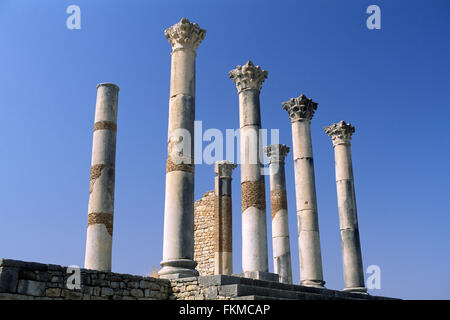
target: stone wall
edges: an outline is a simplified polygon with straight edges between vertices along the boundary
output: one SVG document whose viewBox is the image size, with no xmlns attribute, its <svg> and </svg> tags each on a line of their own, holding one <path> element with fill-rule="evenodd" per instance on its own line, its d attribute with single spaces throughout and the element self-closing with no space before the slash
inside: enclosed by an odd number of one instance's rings
<svg viewBox="0 0 450 320">
<path fill-rule="evenodd" d="M 80 288 L 71 290 L 68 286 L 75 275 L 68 268 L 56 265 L 0 259 L 0 300 L 275 300 L 284 299 L 307 300 L 347 300 L 362 299 L 367 300 L 392 299 L 385 297 L 379 297 L 366 294 L 345 292 L 334 290 L 309 287 L 224 275 L 202 276 L 170 280 L 108 272 L 80 269 Z"/>
<path fill-rule="evenodd" d="M 215 247 L 214 238 L 214 227 L 215 199 L 215 195 L 214 191 L 208 191 L 203 197 L 195 202 L 194 207 L 194 259 L 198 264 L 196 268 L 201 276 L 212 275 L 214 274 L 214 251 Z"/>
<path fill-rule="evenodd" d="M 0 299 L 27 300 L 138 300 L 168 300 L 171 285 L 169 280 L 99 271 L 80 269 L 80 289 L 69 289 L 67 283 L 73 283 L 73 272 L 68 272 L 68 268 L 57 265 L 17 261 L 17 260 L 0 259 Z"/>
<path fill-rule="evenodd" d="M 169 300 L 229 300 L 233 298 L 228 297 L 222 294 L 219 286 L 215 285 L 211 285 L 205 281 L 203 277 L 189 277 L 191 278 L 186 278 L 171 280 L 172 289 L 169 296 Z"/>
</svg>

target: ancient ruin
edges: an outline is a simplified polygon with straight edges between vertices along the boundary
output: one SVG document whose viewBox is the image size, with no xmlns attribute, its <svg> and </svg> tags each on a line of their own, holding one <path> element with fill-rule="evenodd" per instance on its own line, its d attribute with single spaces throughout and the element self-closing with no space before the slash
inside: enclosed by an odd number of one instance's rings
<svg viewBox="0 0 450 320">
<path fill-rule="evenodd" d="M 270 197 L 271 205 L 272 227 L 274 271 L 280 278 L 280 282 L 292 284 L 292 274 L 289 231 L 289 226 L 287 208 L 286 183 L 285 170 L 285 157 L 289 152 L 290 148 L 285 145 L 276 144 L 268 146 L 264 149 L 269 159 L 270 177 Z"/>
<path fill-rule="evenodd" d="M 118 97 L 119 87 L 113 84 L 103 83 L 97 86 L 97 98 L 94 127 L 91 168 L 90 183 L 89 190 L 90 194 L 88 212 L 88 225 L 86 245 L 85 264 L 85 268 L 106 271 L 111 271 L 113 223 L 114 206 L 115 174 L 116 141 L 117 125 Z"/>
<path fill-rule="evenodd" d="M 288 113 L 292 129 L 292 152 L 294 162 L 300 269 L 300 285 L 293 284 L 287 207 L 285 161 L 291 148 L 281 143 L 263 147 L 259 131 L 261 127 L 260 90 L 269 73 L 250 61 L 231 70 L 228 75 L 236 85 L 239 102 L 241 171 L 242 243 L 242 273 L 233 273 L 232 233 L 237 231 L 232 229 L 232 195 L 231 186 L 232 172 L 238 165 L 228 161 L 215 162 L 214 191 L 207 192 L 203 198 L 194 203 L 194 131 L 195 109 L 195 64 L 197 47 L 204 40 L 206 31 L 184 17 L 180 22 L 165 30 L 165 35 L 172 47 L 168 131 L 168 149 L 166 169 L 163 254 L 158 278 L 111 273 L 111 247 L 113 232 L 115 159 L 115 145 L 117 129 L 118 86 L 108 83 L 98 84 L 93 141 L 85 264 L 79 275 L 68 267 L 4 259 L 0 259 L 0 299 L 57 299 L 116 300 L 227 299 L 388 299 L 368 295 L 365 288 L 357 217 L 350 144 L 354 127 L 343 121 L 325 128 L 326 133 L 331 137 L 335 153 L 336 179 L 345 286 L 343 291 L 327 289 L 323 277 L 311 133 L 311 121 L 318 105 L 303 94 L 281 104 Z M 274 274 L 269 272 L 266 215 L 265 178 L 263 172 L 263 150 L 269 159 Z"/>
</svg>

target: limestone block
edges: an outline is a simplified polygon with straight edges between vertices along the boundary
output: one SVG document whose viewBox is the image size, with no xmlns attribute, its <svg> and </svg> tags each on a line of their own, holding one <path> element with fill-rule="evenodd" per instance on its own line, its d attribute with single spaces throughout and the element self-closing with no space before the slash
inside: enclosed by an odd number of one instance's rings
<svg viewBox="0 0 450 320">
<path fill-rule="evenodd" d="M 17 293 L 22 294 L 34 296 L 43 296 L 45 292 L 45 286 L 46 286 L 44 282 L 40 282 L 31 280 L 20 280 L 18 284 Z"/>
<path fill-rule="evenodd" d="M 18 280 L 18 270 L 14 268 L 4 267 L 0 267 L 0 292 L 13 293 L 17 292 L 16 291 Z"/>
</svg>

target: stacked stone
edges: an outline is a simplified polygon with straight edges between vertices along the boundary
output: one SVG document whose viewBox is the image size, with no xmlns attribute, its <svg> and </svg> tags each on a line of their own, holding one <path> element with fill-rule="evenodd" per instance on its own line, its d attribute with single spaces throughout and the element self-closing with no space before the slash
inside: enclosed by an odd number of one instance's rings
<svg viewBox="0 0 450 320">
<path fill-rule="evenodd" d="M 88 225 L 85 258 L 85 268 L 106 271 L 111 271 L 112 243 L 114 204 L 115 176 L 116 139 L 117 125 L 118 97 L 119 87 L 114 84 L 108 83 L 102 83 L 97 86 L 97 96 L 93 140 L 91 165 L 90 186 L 89 190 L 90 194 L 88 212 Z"/>
<path fill-rule="evenodd" d="M 215 225 L 214 229 L 215 239 L 215 248 L 214 259 L 215 265 L 214 274 L 222 274 L 231 275 L 233 270 L 232 257 L 232 194 L 231 189 L 232 171 L 238 166 L 230 161 L 223 160 L 215 163 L 215 171 L 216 175 L 215 180 L 215 213 L 214 217 Z"/>
<path fill-rule="evenodd" d="M 195 66 L 196 50 L 207 33 L 196 24 L 183 17 L 180 22 L 165 30 L 165 35 L 172 46 L 172 56 L 169 113 L 168 144 L 168 156 L 166 170 L 163 255 L 162 268 L 159 272 L 161 277 L 170 278 L 186 277 L 199 275 L 195 268 L 197 263 L 193 260 L 194 252 L 194 135 L 195 105 Z"/>
<path fill-rule="evenodd" d="M 244 274 L 259 272 L 268 272 L 268 259 L 266 213 L 265 186 L 262 161 L 263 157 L 262 141 L 260 136 L 261 122 L 259 97 L 262 84 L 267 77 L 268 72 L 248 61 L 244 66 L 239 65 L 228 74 L 235 84 L 238 92 L 239 100 L 240 138 L 241 199 L 242 209 L 242 267 Z"/>
<path fill-rule="evenodd" d="M 314 170 L 311 135 L 310 126 L 310 122 L 318 105 L 303 94 L 301 96 L 282 103 L 283 108 L 289 113 L 292 128 L 293 150 L 295 177 L 296 198 L 299 238 L 300 274 L 300 284 L 306 286 L 323 287 L 324 283 L 323 278 L 322 264 L 319 231 Z"/>
<path fill-rule="evenodd" d="M 365 293 L 367 290 L 364 284 L 364 274 L 359 233 L 356 202 L 352 164 L 351 151 L 351 138 L 356 129 L 350 124 L 343 121 L 325 128 L 325 132 L 329 135 L 332 140 L 335 153 L 335 165 L 338 205 L 343 263 L 344 278 L 345 286 L 344 291 Z"/>
<path fill-rule="evenodd" d="M 287 209 L 286 183 L 285 172 L 285 165 L 284 160 L 290 149 L 286 145 L 280 144 L 276 144 L 265 147 L 265 151 L 269 159 L 270 181 L 270 189 L 272 224 L 273 258 L 274 260 L 274 272 L 279 275 L 280 282 L 292 284 L 292 273 L 290 247 L 288 214 Z"/>
<path fill-rule="evenodd" d="M 215 241 L 215 234 L 214 230 L 215 220 L 215 204 L 216 198 L 214 190 L 205 193 L 203 197 L 195 202 L 194 207 L 194 259 L 197 263 L 196 269 L 201 276 L 212 275 L 214 274 L 214 263 Z"/>
<path fill-rule="evenodd" d="M 169 280 L 115 273 L 84 269 L 80 269 L 80 288 L 69 289 L 68 283 L 73 285 L 74 274 L 73 269 L 56 265 L 24 262 L 15 260 L 0 259 L 0 299 L 29 300 L 168 300 L 171 289 L 171 285 Z"/>
<path fill-rule="evenodd" d="M 211 285 L 208 281 L 208 278 L 203 278 L 192 277 L 180 279 L 171 280 L 171 284 L 172 288 L 171 292 L 169 296 L 169 300 L 231 300 L 233 297 L 227 296 L 225 292 L 222 293 L 220 287 L 215 285 Z"/>
</svg>

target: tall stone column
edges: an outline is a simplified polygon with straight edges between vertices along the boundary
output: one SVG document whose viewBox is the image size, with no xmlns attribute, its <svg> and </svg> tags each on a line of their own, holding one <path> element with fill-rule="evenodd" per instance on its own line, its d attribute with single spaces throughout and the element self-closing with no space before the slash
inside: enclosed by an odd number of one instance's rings
<svg viewBox="0 0 450 320">
<path fill-rule="evenodd" d="M 238 166 L 231 162 L 223 160 L 215 163 L 215 171 L 216 175 L 215 180 L 215 241 L 214 266 L 214 274 L 220 274 L 231 275 L 233 267 L 232 262 L 232 194 L 231 190 L 232 170 Z"/>
<path fill-rule="evenodd" d="M 93 139 L 90 180 L 89 196 L 87 238 L 85 256 L 85 268 L 103 271 L 111 271 L 112 245 L 115 179 L 116 136 L 117 128 L 118 96 L 119 88 L 117 85 L 109 83 L 102 83 L 97 86 L 97 95 Z"/>
<path fill-rule="evenodd" d="M 318 105 L 303 94 L 297 98 L 293 98 L 286 102 L 282 103 L 283 107 L 289 114 L 292 127 L 293 150 L 295 177 L 296 198 L 299 238 L 300 274 L 300 284 L 305 286 L 322 287 L 325 283 L 323 279 L 322 263 L 319 232 L 317 207 L 314 168 L 310 127 L 310 122 Z"/>
<path fill-rule="evenodd" d="M 364 282 L 364 275 L 361 250 L 357 214 L 356 199 L 355 195 L 351 153 L 351 136 L 355 131 L 355 127 L 342 121 L 325 128 L 325 132 L 329 135 L 332 140 L 335 154 L 335 166 L 340 230 L 343 261 L 343 266 L 345 287 L 343 291 L 360 292 L 367 292 Z"/>
<path fill-rule="evenodd" d="M 263 81 L 267 78 L 268 72 L 248 61 L 245 65 L 240 66 L 229 72 L 229 76 L 236 85 L 239 97 L 240 139 L 241 196 L 242 214 L 242 266 L 244 274 L 253 272 L 268 272 L 268 259 L 265 187 L 262 159 L 262 142 L 259 131 L 261 127 L 260 106 L 259 96 Z"/>
<path fill-rule="evenodd" d="M 285 158 L 291 149 L 283 144 L 275 144 L 266 147 L 265 150 L 269 159 L 270 183 L 270 190 L 272 225 L 273 256 L 274 262 L 274 272 L 280 275 L 280 282 L 285 283 L 292 284 L 292 273 L 289 234 L 289 227 L 287 207 L 286 187 L 285 168 Z"/>
<path fill-rule="evenodd" d="M 194 23 L 184 17 L 180 22 L 165 30 L 165 35 L 172 46 L 172 54 L 169 111 L 168 142 L 168 156 L 166 168 L 166 181 L 165 200 L 163 254 L 162 268 L 158 273 L 163 278 L 176 278 L 199 275 L 195 269 L 196 263 L 193 259 L 194 251 L 194 132 L 195 106 L 195 66 L 196 50 L 207 32 Z"/>
</svg>

